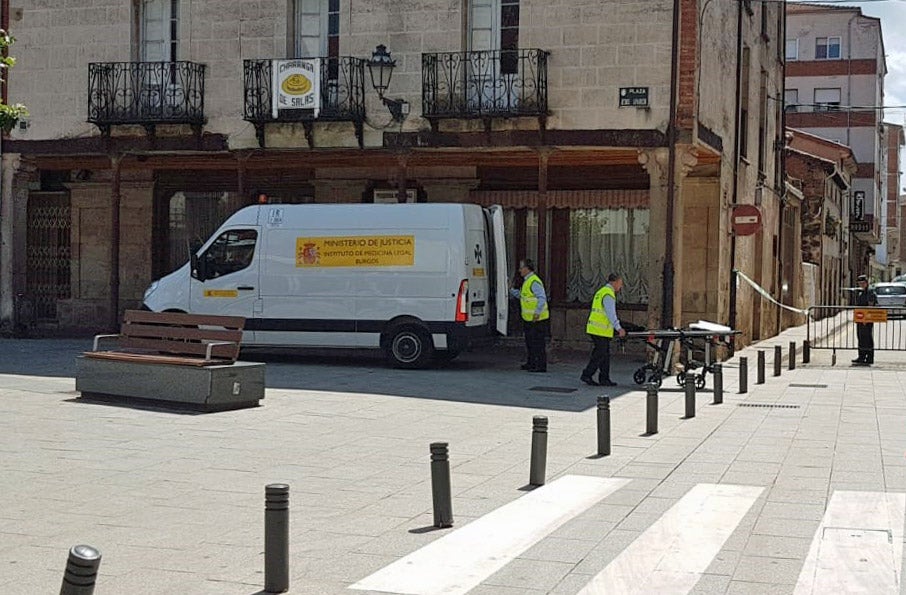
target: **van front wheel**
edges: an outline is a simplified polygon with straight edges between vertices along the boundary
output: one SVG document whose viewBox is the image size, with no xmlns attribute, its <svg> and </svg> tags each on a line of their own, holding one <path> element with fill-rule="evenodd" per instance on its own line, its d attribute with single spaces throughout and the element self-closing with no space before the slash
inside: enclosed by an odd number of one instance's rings
<svg viewBox="0 0 906 595">
<path fill-rule="evenodd" d="M 390 363 L 396 367 L 410 369 L 426 367 L 430 361 L 434 352 L 433 344 L 430 336 L 426 330 L 418 326 L 408 325 L 399 327 L 391 331 L 390 337 L 386 347 L 386 353 Z"/>
</svg>

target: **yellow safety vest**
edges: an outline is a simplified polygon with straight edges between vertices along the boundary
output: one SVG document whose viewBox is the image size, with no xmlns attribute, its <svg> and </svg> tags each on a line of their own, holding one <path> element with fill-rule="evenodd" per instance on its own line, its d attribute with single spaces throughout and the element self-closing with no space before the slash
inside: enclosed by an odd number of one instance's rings
<svg viewBox="0 0 906 595">
<path fill-rule="evenodd" d="M 607 316 L 603 306 L 603 298 L 608 295 L 616 300 L 616 295 L 614 289 L 609 285 L 605 285 L 598 290 L 594 296 L 591 306 L 591 310 L 586 327 L 587 334 L 612 338 L 614 335 L 614 326 Z"/>
<path fill-rule="evenodd" d="M 533 273 L 524 279 L 521 289 L 520 302 L 522 319 L 526 321 L 532 321 L 538 304 L 538 300 L 531 291 L 532 283 L 540 283 L 543 291 L 544 287 L 542 281 L 536 274 Z M 539 321 L 549 319 L 549 312 L 547 301 L 545 303 L 539 317 Z"/>
</svg>

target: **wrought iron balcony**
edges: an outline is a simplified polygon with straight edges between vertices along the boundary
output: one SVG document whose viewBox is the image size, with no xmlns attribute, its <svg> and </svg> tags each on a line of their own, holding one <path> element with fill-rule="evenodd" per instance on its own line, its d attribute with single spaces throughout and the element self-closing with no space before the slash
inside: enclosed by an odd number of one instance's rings
<svg viewBox="0 0 906 595">
<path fill-rule="evenodd" d="M 320 107 L 318 111 L 307 109 L 279 109 L 275 115 L 273 109 L 273 69 L 271 60 L 244 60 L 244 120 L 254 123 L 260 145 L 265 146 L 265 124 L 283 122 L 302 122 L 309 145 L 313 146 L 312 124 L 317 121 L 348 121 L 354 124 L 359 146 L 363 145 L 363 123 L 365 119 L 365 60 L 353 57 L 321 58 L 320 87 Z"/>
<path fill-rule="evenodd" d="M 538 49 L 522 49 L 422 54 L 422 114 L 436 128 L 438 119 L 485 119 L 488 125 L 491 118 L 538 117 L 543 128 L 548 113 L 547 64 L 549 52 Z"/>
<path fill-rule="evenodd" d="M 108 134 L 112 125 L 143 125 L 153 131 L 154 125 L 168 123 L 193 125 L 199 133 L 206 120 L 204 113 L 205 65 L 192 62 L 116 62 L 112 63 L 89 63 L 88 122 L 97 125 L 103 133 Z"/>
</svg>

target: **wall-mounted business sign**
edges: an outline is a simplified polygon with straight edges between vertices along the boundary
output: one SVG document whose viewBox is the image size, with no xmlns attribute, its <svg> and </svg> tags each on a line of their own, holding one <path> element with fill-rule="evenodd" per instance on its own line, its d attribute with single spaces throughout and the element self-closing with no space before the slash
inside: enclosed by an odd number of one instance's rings
<svg viewBox="0 0 906 595">
<path fill-rule="evenodd" d="M 853 218 L 858 221 L 862 221 L 864 218 L 864 213 L 865 191 L 853 191 Z"/>
<path fill-rule="evenodd" d="M 619 89 L 619 107 L 630 107 L 645 108 L 649 107 L 649 87 L 627 87 Z"/>
<path fill-rule="evenodd" d="M 273 82 L 272 97 L 272 112 L 275 119 L 279 117 L 279 110 L 298 109 L 311 109 L 315 118 L 318 117 L 320 106 L 320 59 L 298 59 L 294 60 L 272 60 L 272 78 Z"/>
<path fill-rule="evenodd" d="M 859 221 L 855 220 L 851 220 L 849 226 L 850 232 L 855 233 L 865 233 L 870 231 L 871 227 L 870 222 L 863 220 Z"/>
</svg>

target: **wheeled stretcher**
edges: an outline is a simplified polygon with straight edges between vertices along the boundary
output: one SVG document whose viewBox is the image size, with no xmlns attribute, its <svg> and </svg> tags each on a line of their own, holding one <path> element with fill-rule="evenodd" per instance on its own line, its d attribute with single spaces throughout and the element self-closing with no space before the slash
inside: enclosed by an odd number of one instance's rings
<svg viewBox="0 0 906 595">
<path fill-rule="evenodd" d="M 626 338 L 643 338 L 652 355 L 650 361 L 637 369 L 633 375 L 634 382 L 639 385 L 650 383 L 660 387 L 664 378 L 675 374 L 679 386 L 685 386 L 687 373 L 701 370 L 695 376 L 695 388 L 702 389 L 706 384 L 706 374 L 714 372 L 714 350 L 721 345 L 727 346 L 731 337 L 742 333 L 728 327 L 703 321 L 689 325 L 689 329 L 666 329 L 626 333 Z M 672 364 L 676 348 L 680 350 L 679 369 L 673 371 Z M 703 353 L 703 360 L 694 359 L 696 352 Z"/>
</svg>

